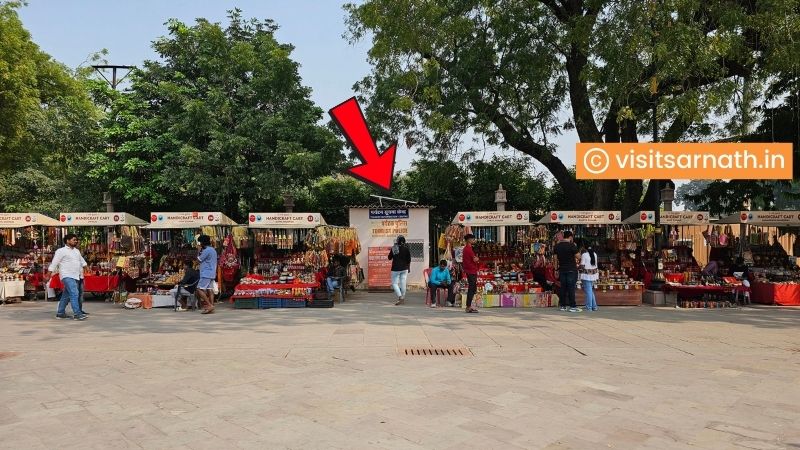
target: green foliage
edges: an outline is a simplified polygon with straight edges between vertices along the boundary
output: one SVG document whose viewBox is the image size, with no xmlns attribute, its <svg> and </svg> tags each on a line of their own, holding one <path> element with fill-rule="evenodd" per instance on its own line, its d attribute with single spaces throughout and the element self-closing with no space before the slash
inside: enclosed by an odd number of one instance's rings
<svg viewBox="0 0 800 450">
<path fill-rule="evenodd" d="M 424 148 L 449 158 L 465 133 L 476 132 L 492 144 L 515 148 L 543 163 L 561 187 L 562 207 L 612 208 L 619 188 L 624 190 L 623 206 L 637 206 L 641 190 L 614 181 L 594 183 L 593 195 L 588 197 L 549 142 L 562 131 L 574 128 L 582 142 L 635 142 L 651 137 L 650 117 L 654 102 L 658 101 L 657 118 L 661 141 L 722 138 L 749 128 L 758 118 L 751 109 L 773 77 L 798 69 L 800 18 L 797 0 L 748 1 L 728 0 L 709 2 L 693 0 L 616 1 L 604 0 L 491 0 L 368 0 L 346 6 L 351 41 L 370 37 L 373 72 L 356 86 L 370 102 L 367 112 L 373 126 L 385 135 L 409 134 Z M 558 115 L 567 110 L 572 116 L 565 122 Z M 719 127 L 720 117 L 731 119 Z"/>
<path fill-rule="evenodd" d="M 770 181 L 745 181 L 737 180 L 728 182 L 716 180 L 710 183 L 698 194 L 684 194 L 685 199 L 697 206 L 698 210 L 709 211 L 712 216 L 722 216 L 735 213 L 743 210 L 745 204 L 749 202 L 751 210 L 775 210 L 775 184 Z"/>
<path fill-rule="evenodd" d="M 277 27 L 272 21 L 243 20 L 239 10 L 233 10 L 227 28 L 200 18 L 191 27 L 174 19 L 168 22 L 169 35 L 155 41 L 153 45 L 161 60 L 147 62 L 132 74 L 130 91 L 120 95 L 96 85 L 95 97 L 107 105 L 108 113 L 103 123 L 108 146 L 91 152 L 86 159 L 90 164 L 89 178 L 114 192 L 129 211 L 143 211 L 150 208 L 220 210 L 238 219 L 251 210 L 261 210 L 279 203 L 282 192 L 309 187 L 316 178 L 331 173 L 342 162 L 341 143 L 330 130 L 317 124 L 322 118 L 322 110 L 309 101 L 310 90 L 301 85 L 297 63 L 290 59 L 293 46 L 275 41 L 274 33 Z"/>
<path fill-rule="evenodd" d="M 64 207 L 64 194 L 67 190 L 67 183 L 62 180 L 53 177 L 40 169 L 31 167 L 16 171 L 12 171 L 0 178 L 0 197 L 3 201 L 2 212 L 38 212 L 55 217 Z"/>
<path fill-rule="evenodd" d="M 38 48 L 20 22 L 16 10 L 21 5 L 16 2 L 0 3 L 0 103 L 0 211 L 39 211 L 53 214 L 61 210 L 86 203 L 94 186 L 85 186 L 81 165 L 82 155 L 98 146 L 100 113 L 87 94 L 84 74 L 71 72 Z"/>
<path fill-rule="evenodd" d="M 308 211 L 316 211 L 320 212 L 328 224 L 344 226 L 349 225 L 349 213 L 347 206 L 371 204 L 370 194 L 374 192 L 364 184 L 351 177 L 342 175 L 320 177 L 309 188 L 310 194 L 307 198 Z M 298 202 L 298 207 L 303 207 L 302 203 Z"/>
<path fill-rule="evenodd" d="M 694 180 L 676 187 L 674 204 L 680 206 L 682 205 L 685 210 L 694 211 L 698 211 L 702 210 L 700 205 L 689 199 L 690 195 L 694 198 L 703 199 L 702 192 L 709 186 L 711 182 L 707 180 Z"/>
<path fill-rule="evenodd" d="M 458 211 L 469 210 L 496 210 L 495 193 L 500 183 L 507 192 L 507 210 L 526 210 L 534 213 L 549 209 L 550 190 L 545 184 L 542 176 L 533 176 L 528 173 L 527 164 L 524 158 L 494 156 L 490 161 L 475 161 L 462 167 L 452 161 L 446 160 L 440 161 L 424 160 L 416 161 L 411 170 L 397 178 L 396 197 L 416 201 L 420 204 L 435 206 L 431 213 L 431 223 L 445 224 L 450 222 Z"/>
</svg>

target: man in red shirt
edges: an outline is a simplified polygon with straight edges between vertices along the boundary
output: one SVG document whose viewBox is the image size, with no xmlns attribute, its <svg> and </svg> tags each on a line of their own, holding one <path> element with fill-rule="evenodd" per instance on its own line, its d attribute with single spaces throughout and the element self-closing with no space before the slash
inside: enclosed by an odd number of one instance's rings
<svg viewBox="0 0 800 450">
<path fill-rule="evenodd" d="M 466 313 L 476 313 L 479 311 L 471 305 L 477 289 L 477 279 L 479 258 L 475 254 L 472 245 L 475 240 L 474 234 L 467 234 L 464 236 L 466 243 L 463 252 L 463 270 L 467 277 L 468 284 Z"/>
</svg>

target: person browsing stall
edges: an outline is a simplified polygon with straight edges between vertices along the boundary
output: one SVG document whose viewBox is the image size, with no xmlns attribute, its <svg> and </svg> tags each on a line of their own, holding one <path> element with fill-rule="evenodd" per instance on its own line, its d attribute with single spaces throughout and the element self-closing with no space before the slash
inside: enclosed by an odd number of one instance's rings
<svg viewBox="0 0 800 450">
<path fill-rule="evenodd" d="M 472 234 L 466 234 L 464 237 L 466 244 L 463 251 L 463 270 L 466 275 L 468 284 L 466 307 L 466 313 L 478 313 L 478 309 L 473 306 L 472 303 L 477 290 L 477 278 L 480 258 L 474 253 L 473 244 L 475 241 L 475 236 Z"/>
<path fill-rule="evenodd" d="M 450 306 L 454 306 L 453 292 L 452 293 L 453 282 L 450 272 L 447 266 L 447 260 L 442 259 L 437 267 L 433 268 L 430 274 L 428 285 L 432 290 L 441 289 L 447 289 L 447 304 Z M 432 294 L 431 299 L 431 307 L 436 308 L 435 294 Z"/>
<path fill-rule="evenodd" d="M 573 233 L 568 230 L 564 231 L 562 240 L 554 246 L 554 252 L 557 257 L 559 268 L 559 279 L 561 287 L 559 302 L 561 311 L 580 312 L 577 308 L 575 298 L 576 286 L 578 279 L 578 269 L 576 260 L 579 256 L 579 251 L 573 240 Z"/>
<path fill-rule="evenodd" d="M 202 235 L 197 238 L 200 248 L 198 256 L 198 260 L 200 264 L 200 277 L 196 291 L 203 306 L 202 314 L 209 314 L 214 312 L 214 303 L 213 284 L 217 274 L 217 266 L 218 256 L 216 250 L 210 246 L 211 242 L 209 235 Z"/>
<path fill-rule="evenodd" d="M 585 293 L 585 307 L 586 311 L 598 311 L 595 294 L 593 288 L 593 284 L 597 281 L 599 277 L 597 261 L 597 255 L 592 246 L 588 245 L 585 250 L 581 255 L 580 265 L 581 269 L 580 274 L 580 278 L 582 282 L 582 286 Z"/>
</svg>

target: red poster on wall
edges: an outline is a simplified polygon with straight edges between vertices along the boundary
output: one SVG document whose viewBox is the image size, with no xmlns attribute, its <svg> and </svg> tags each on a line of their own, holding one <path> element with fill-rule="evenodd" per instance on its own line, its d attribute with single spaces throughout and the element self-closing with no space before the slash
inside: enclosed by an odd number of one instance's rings
<svg viewBox="0 0 800 450">
<path fill-rule="evenodd" d="M 389 251 L 391 250 L 391 246 L 382 246 L 378 247 L 368 247 L 368 289 L 373 290 L 384 290 L 391 289 L 391 262 L 388 258 Z"/>
</svg>

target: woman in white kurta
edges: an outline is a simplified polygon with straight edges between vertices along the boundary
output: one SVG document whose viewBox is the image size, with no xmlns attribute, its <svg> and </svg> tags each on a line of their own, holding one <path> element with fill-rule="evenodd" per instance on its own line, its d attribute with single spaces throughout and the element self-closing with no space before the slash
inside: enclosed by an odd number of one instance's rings
<svg viewBox="0 0 800 450">
<path fill-rule="evenodd" d="M 586 311 L 597 311 L 597 306 L 595 294 L 593 288 L 593 284 L 599 278 L 596 253 L 590 245 L 581 255 L 580 268 L 580 278 L 582 282 L 582 286 L 585 293 L 585 307 Z"/>
</svg>

